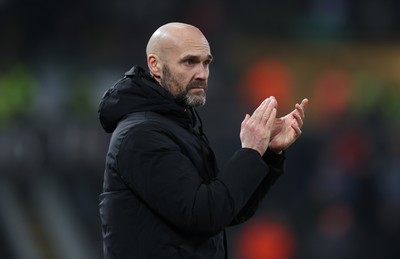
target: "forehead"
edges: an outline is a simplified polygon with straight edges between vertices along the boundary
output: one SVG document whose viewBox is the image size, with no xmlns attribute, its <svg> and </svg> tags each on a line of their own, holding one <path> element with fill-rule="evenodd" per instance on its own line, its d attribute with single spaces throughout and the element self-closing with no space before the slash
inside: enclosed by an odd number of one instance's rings
<svg viewBox="0 0 400 259">
<path fill-rule="evenodd" d="M 206 39 L 203 35 L 195 35 L 191 34 L 193 35 L 182 35 L 176 39 L 174 46 L 173 51 L 178 57 L 190 55 L 198 56 L 203 57 L 207 57 L 211 56 L 211 53 L 208 41 Z"/>
</svg>

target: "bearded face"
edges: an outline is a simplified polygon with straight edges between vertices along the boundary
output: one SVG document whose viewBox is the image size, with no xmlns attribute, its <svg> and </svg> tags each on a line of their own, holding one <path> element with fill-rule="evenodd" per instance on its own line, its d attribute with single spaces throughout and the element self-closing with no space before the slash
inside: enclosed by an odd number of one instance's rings
<svg viewBox="0 0 400 259">
<path fill-rule="evenodd" d="M 177 102 L 186 106 L 190 106 L 194 107 L 203 106 L 206 101 L 207 81 L 202 79 L 195 79 L 185 82 L 184 78 L 173 74 L 168 66 L 164 65 L 161 79 L 160 84 L 168 90 L 175 98 Z"/>
</svg>

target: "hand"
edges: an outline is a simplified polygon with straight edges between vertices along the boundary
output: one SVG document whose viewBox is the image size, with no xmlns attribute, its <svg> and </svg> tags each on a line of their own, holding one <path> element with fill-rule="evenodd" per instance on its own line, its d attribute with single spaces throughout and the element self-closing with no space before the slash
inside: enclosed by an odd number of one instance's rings
<svg viewBox="0 0 400 259">
<path fill-rule="evenodd" d="M 263 101 L 261 104 L 254 112 L 251 116 L 247 114 L 241 125 L 240 137 L 242 144 L 242 148 L 250 148 L 254 149 L 260 153 L 260 155 L 263 155 L 267 149 L 270 141 L 270 137 L 273 123 L 276 118 L 276 109 L 277 103 L 274 97 L 270 97 Z"/>
<path fill-rule="evenodd" d="M 287 148 L 296 141 L 296 139 L 302 134 L 301 128 L 303 124 L 303 120 L 305 116 L 304 112 L 308 104 L 308 99 L 303 99 L 300 105 L 296 103 L 295 108 L 292 112 L 283 117 L 276 119 L 272 127 L 272 132 L 270 138 L 269 148 L 276 153 L 280 153 Z"/>
</svg>

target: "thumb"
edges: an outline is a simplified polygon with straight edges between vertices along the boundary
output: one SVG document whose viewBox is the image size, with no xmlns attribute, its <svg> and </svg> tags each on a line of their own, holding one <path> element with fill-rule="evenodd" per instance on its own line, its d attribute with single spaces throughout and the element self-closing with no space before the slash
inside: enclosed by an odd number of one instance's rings
<svg viewBox="0 0 400 259">
<path fill-rule="evenodd" d="M 244 119 L 241 124 L 242 129 L 247 123 L 250 117 L 250 115 L 248 114 L 246 114 Z"/>
</svg>

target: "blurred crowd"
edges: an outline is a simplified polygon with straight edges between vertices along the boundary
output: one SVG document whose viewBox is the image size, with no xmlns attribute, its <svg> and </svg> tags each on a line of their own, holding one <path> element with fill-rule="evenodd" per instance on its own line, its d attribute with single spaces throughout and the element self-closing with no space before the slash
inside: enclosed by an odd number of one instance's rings
<svg viewBox="0 0 400 259">
<path fill-rule="evenodd" d="M 393 0 L 365 0 L 239 1 L 123 0 L 112 2 L 101 0 L 96 1 L 0 0 L 0 164 L 0 259 L 85 259 L 102 257 L 101 231 L 98 210 L 98 196 L 101 191 L 106 149 L 110 135 L 103 132 L 98 121 L 97 108 L 102 94 L 134 64 L 145 66 L 145 46 L 152 32 L 166 22 L 179 21 L 193 24 L 200 28 L 209 40 L 214 58 L 212 65 L 206 106 L 199 109 L 208 135 L 221 168 L 240 144 L 239 139 L 240 124 L 246 113 L 250 113 L 264 98 L 274 94 L 279 102 L 278 115 L 285 115 L 305 96 L 310 100 L 302 136 L 286 153 L 287 161 L 286 172 L 272 188 L 254 218 L 244 225 L 230 228 L 228 232 L 230 255 L 237 259 L 279 259 L 400 258 L 400 118 L 400 2 Z"/>
</svg>

